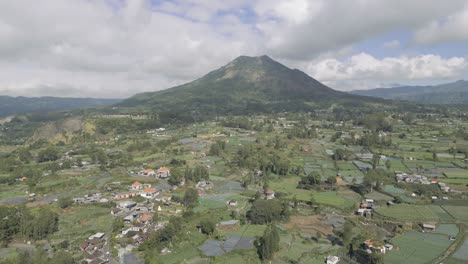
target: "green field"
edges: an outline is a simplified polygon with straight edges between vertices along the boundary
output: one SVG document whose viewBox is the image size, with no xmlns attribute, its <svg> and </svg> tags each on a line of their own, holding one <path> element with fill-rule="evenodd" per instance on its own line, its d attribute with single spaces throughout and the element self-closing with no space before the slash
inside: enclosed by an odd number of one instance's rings
<svg viewBox="0 0 468 264">
<path fill-rule="evenodd" d="M 439 181 L 442 182 L 452 184 L 468 184 L 468 178 L 439 178 Z"/>
<path fill-rule="evenodd" d="M 405 190 L 398 188 L 392 185 L 385 185 L 383 191 L 392 195 L 404 194 L 405 192 Z"/>
<path fill-rule="evenodd" d="M 406 263 L 419 264 L 429 263 L 440 255 L 445 252 L 445 251 L 452 242 L 444 235 L 418 232 L 414 231 L 410 231 L 394 238 L 390 242 L 397 247 L 393 250 L 388 252 L 384 257 L 385 263 L 396 264 Z"/>
<path fill-rule="evenodd" d="M 443 172 L 446 177 L 451 178 L 461 178 L 468 179 L 468 170 L 461 169 L 457 168 L 452 168 L 454 169 L 445 169 Z"/>
<path fill-rule="evenodd" d="M 463 242 L 463 243 L 452 256 L 453 259 L 459 260 L 465 263 L 468 262 L 468 238 L 465 238 Z"/>
<path fill-rule="evenodd" d="M 417 205 L 401 204 L 397 204 L 389 207 L 380 207 L 375 210 L 376 213 L 387 218 L 395 219 L 399 220 L 418 221 L 438 221 L 442 220 L 447 221 L 451 219 L 450 215 L 449 215 L 438 206 L 430 205 Z"/>
<path fill-rule="evenodd" d="M 320 204 L 327 205 L 341 209 L 349 208 L 350 207 L 354 205 L 355 201 L 341 196 L 336 192 L 334 191 L 329 191 L 325 192 L 314 192 L 312 196 L 316 202 Z"/>
<path fill-rule="evenodd" d="M 446 205 L 441 206 L 451 215 L 455 218 L 462 221 L 468 221 L 468 206 L 464 206 Z"/>
<path fill-rule="evenodd" d="M 439 224 L 434 232 L 435 233 L 444 234 L 448 236 L 452 236 L 455 237 L 457 236 L 459 232 L 459 228 L 454 224 Z"/>
</svg>

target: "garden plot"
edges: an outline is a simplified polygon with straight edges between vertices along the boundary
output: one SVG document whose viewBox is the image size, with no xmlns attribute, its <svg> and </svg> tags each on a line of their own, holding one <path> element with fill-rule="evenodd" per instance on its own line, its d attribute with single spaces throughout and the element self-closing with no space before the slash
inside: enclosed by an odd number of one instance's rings
<svg viewBox="0 0 468 264">
<path fill-rule="evenodd" d="M 468 179 L 468 170 L 461 169 L 457 168 L 454 168 L 450 169 L 444 169 L 443 172 L 446 177 L 451 178 L 464 178 Z"/>
<path fill-rule="evenodd" d="M 430 262 L 446 251 L 451 242 L 445 235 L 412 231 L 410 231 L 391 240 L 391 243 L 397 247 L 393 250 L 388 252 L 384 257 L 385 263 L 396 264 L 404 263 L 421 264 Z"/>
<path fill-rule="evenodd" d="M 256 238 L 251 236 L 247 236 L 231 235 L 227 234 L 225 240 L 217 240 L 209 239 L 204 242 L 200 247 L 198 247 L 200 251 L 202 251 L 204 255 L 209 256 L 217 256 L 222 255 L 225 253 L 230 252 L 234 250 L 242 250 L 249 249 L 253 247 L 253 242 Z"/>
<path fill-rule="evenodd" d="M 457 236 L 459 232 L 459 228 L 454 224 L 441 224 L 437 226 L 437 227 L 434 231 L 434 233 L 444 234 L 448 236 L 456 237 Z"/>
<path fill-rule="evenodd" d="M 393 197 L 379 192 L 378 191 L 374 191 L 365 195 L 365 198 L 370 199 L 372 199 L 376 201 L 390 201 L 394 199 Z"/>
<path fill-rule="evenodd" d="M 389 207 L 380 207 L 375 210 L 376 213 L 384 217 L 398 220 L 417 221 L 439 221 L 443 217 L 449 217 L 439 206 L 427 205 L 417 205 L 401 204 L 397 204 Z"/>
<path fill-rule="evenodd" d="M 465 238 L 463 243 L 452 256 L 453 259 L 459 260 L 465 263 L 468 262 L 468 238 Z"/>
<path fill-rule="evenodd" d="M 450 215 L 459 220 L 464 221 L 468 221 L 468 206 L 461 206 L 449 205 L 445 205 L 441 207 L 446 210 Z"/>
</svg>

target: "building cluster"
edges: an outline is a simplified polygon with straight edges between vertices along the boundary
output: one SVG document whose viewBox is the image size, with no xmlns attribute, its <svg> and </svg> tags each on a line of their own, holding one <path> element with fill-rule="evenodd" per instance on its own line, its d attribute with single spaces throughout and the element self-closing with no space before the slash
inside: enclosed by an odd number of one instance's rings
<svg viewBox="0 0 468 264">
<path fill-rule="evenodd" d="M 105 250 L 105 246 L 109 244 L 105 237 L 105 233 L 96 233 L 88 238 L 87 240 L 80 244 L 80 249 L 83 253 L 82 263 L 95 264 L 103 264 L 109 262 L 109 252 Z"/>
</svg>

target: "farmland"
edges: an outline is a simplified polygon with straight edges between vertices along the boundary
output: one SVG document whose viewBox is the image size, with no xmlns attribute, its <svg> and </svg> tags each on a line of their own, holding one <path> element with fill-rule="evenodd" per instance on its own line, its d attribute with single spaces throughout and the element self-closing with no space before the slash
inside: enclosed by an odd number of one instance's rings
<svg viewBox="0 0 468 264">
<path fill-rule="evenodd" d="M 397 249 L 391 251 L 385 255 L 385 263 L 395 264 L 404 263 L 424 264 L 432 261 L 445 251 L 445 249 L 452 243 L 446 236 L 438 234 L 425 233 L 410 231 L 391 240 L 392 243 L 398 247 Z"/>
</svg>

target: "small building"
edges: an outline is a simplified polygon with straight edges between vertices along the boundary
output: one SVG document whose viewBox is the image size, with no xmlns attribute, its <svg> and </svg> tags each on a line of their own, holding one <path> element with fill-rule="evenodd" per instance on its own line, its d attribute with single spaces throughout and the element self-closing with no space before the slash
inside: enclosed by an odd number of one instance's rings
<svg viewBox="0 0 468 264">
<path fill-rule="evenodd" d="M 436 229 L 436 225 L 430 224 L 422 224 L 422 227 L 424 231 L 434 231 Z"/>
<path fill-rule="evenodd" d="M 140 215 L 138 219 L 138 222 L 144 224 L 146 224 L 152 222 L 153 216 L 152 214 L 145 214 L 147 213 Z"/>
<path fill-rule="evenodd" d="M 131 185 L 131 189 L 134 190 L 141 190 L 143 186 L 140 182 L 137 181 L 135 182 Z"/>
<path fill-rule="evenodd" d="M 143 198 L 151 199 L 155 197 L 155 196 L 159 194 L 155 188 L 151 187 L 145 187 L 141 193 L 140 196 L 145 197 Z"/>
<path fill-rule="evenodd" d="M 230 206 L 237 206 L 238 204 L 239 203 L 235 200 L 230 200 L 226 203 Z"/>
<path fill-rule="evenodd" d="M 136 206 L 137 203 L 133 201 L 122 201 L 118 203 L 118 207 L 124 209 L 128 209 Z"/>
<path fill-rule="evenodd" d="M 105 233 L 99 232 L 93 235 L 88 238 L 90 240 L 92 240 L 96 238 L 101 239 L 105 236 Z"/>
<path fill-rule="evenodd" d="M 393 250 L 394 246 L 391 244 L 385 244 L 385 245 L 386 250 L 390 251 L 388 250 Z"/>
<path fill-rule="evenodd" d="M 166 178 L 170 176 L 170 172 L 169 168 L 165 167 L 162 167 L 158 169 L 156 173 L 156 177 L 161 178 Z"/>
<path fill-rule="evenodd" d="M 144 169 L 146 170 L 142 170 L 137 174 L 144 176 L 149 176 L 147 177 L 154 176 L 156 174 L 154 170 L 152 169 Z"/>
<path fill-rule="evenodd" d="M 264 192 L 265 197 L 267 200 L 274 199 L 275 197 L 275 192 L 273 190 L 269 189 L 265 189 Z"/>
<path fill-rule="evenodd" d="M 340 259 L 338 256 L 334 256 L 328 255 L 330 256 L 325 257 L 325 264 L 335 264 L 339 263 Z"/>
<path fill-rule="evenodd" d="M 218 229 L 223 230 L 230 230 L 235 229 L 239 227 L 239 221 L 234 219 L 232 220 L 222 221 L 217 225 Z"/>
</svg>

